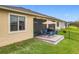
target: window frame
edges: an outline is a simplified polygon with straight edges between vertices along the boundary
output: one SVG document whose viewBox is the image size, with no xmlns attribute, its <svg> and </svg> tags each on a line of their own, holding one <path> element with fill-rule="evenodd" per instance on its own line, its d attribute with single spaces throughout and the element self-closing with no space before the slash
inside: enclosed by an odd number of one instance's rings
<svg viewBox="0 0 79 59">
<path fill-rule="evenodd" d="M 11 33 L 16 33 L 21 32 L 25 32 L 27 28 L 27 16 L 25 15 L 17 14 L 13 13 L 9 13 L 8 16 L 8 32 Z M 25 29 L 23 30 L 19 30 L 19 19 L 18 22 L 18 30 L 16 31 L 11 31 L 10 28 L 10 16 L 13 15 L 18 16 L 18 20 L 20 15 L 21 16 L 25 17 Z"/>
</svg>

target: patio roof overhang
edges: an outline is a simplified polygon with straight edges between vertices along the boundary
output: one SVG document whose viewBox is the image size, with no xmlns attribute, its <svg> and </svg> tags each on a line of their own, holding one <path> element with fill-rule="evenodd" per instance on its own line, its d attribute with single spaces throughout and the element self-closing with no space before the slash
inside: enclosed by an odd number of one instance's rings
<svg viewBox="0 0 79 59">
<path fill-rule="evenodd" d="M 44 24 L 55 24 L 55 22 L 49 21 L 48 20 L 45 22 L 42 23 Z"/>
</svg>

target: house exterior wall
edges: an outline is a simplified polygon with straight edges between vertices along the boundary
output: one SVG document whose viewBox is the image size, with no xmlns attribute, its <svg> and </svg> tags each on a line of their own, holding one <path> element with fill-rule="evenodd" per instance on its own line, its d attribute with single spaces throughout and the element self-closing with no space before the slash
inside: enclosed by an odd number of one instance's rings
<svg viewBox="0 0 79 59">
<path fill-rule="evenodd" d="M 66 28 L 65 23 L 66 22 L 59 22 L 59 26 L 57 26 L 58 31 L 59 29 L 63 29 Z"/>
<path fill-rule="evenodd" d="M 14 43 L 14 42 L 18 42 L 24 40 L 31 38 L 33 38 L 33 16 L 27 15 L 25 15 L 27 21 L 26 22 L 26 31 L 22 32 L 9 33 L 9 25 L 8 27 L 9 21 L 8 22 L 9 17 L 8 19 L 9 13 L 15 13 L 13 12 L 8 11 L 0 10 L 0 46 L 3 46 Z M 19 13 L 18 13 L 14 12 L 17 14 L 24 15 Z"/>
</svg>

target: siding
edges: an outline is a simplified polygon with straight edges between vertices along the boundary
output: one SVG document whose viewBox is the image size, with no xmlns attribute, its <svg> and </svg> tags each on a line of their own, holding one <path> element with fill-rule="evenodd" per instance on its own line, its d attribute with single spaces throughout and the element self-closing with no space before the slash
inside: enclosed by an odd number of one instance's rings
<svg viewBox="0 0 79 59">
<path fill-rule="evenodd" d="M 25 32 L 21 32 L 11 33 L 9 33 L 8 29 L 9 31 L 8 26 L 8 15 L 10 12 L 10 11 L 6 11 L 0 10 L 0 46 L 8 45 L 9 44 L 20 41 L 25 40 L 31 38 L 33 38 L 33 16 L 28 15 L 24 15 L 27 17 L 27 22 L 25 23 L 27 23 L 26 27 L 26 31 Z M 11 13 L 12 13 L 13 12 L 11 12 Z M 17 14 L 17 13 L 16 12 L 16 14 Z M 18 12 L 18 14 L 19 14 L 19 13 Z M 21 15 L 22 15 L 22 14 L 21 13 Z"/>
</svg>

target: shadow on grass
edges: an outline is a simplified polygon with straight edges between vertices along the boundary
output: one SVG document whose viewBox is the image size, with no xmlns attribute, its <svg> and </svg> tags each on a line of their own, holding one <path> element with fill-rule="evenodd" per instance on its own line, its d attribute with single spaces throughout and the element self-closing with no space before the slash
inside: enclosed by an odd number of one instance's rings
<svg viewBox="0 0 79 59">
<path fill-rule="evenodd" d="M 20 42 L 14 43 L 6 46 L 0 47 L 0 54 L 7 54 L 12 52 L 15 51 L 22 49 L 26 46 L 30 45 L 30 43 L 34 43 L 32 42 L 36 40 L 32 39 L 34 38 L 26 40 Z"/>
</svg>

